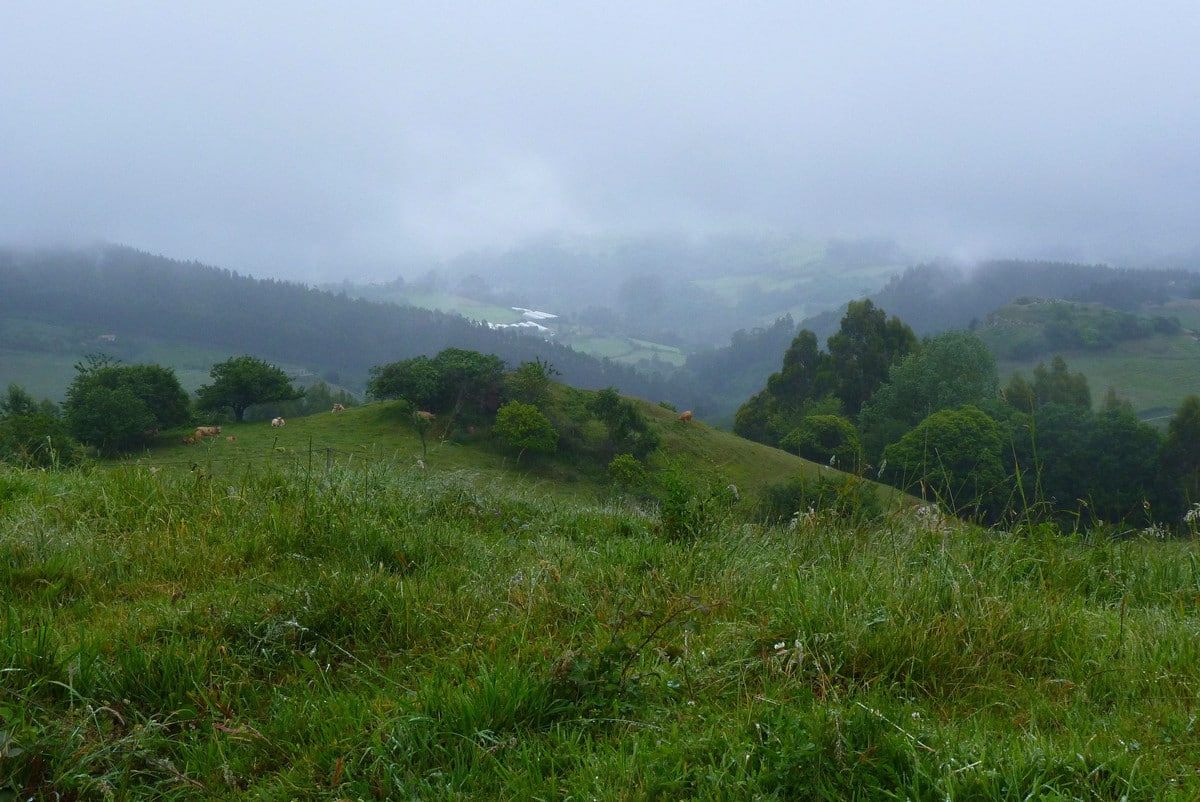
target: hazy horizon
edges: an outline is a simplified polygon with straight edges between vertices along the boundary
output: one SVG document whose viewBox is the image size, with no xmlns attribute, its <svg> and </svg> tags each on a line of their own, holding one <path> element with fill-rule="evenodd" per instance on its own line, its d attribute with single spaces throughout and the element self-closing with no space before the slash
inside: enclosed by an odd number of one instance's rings
<svg viewBox="0 0 1200 802">
<path fill-rule="evenodd" d="M 547 6 L 535 3 L 355 4 L 348 6 L 117 3 L 100 6 L 45 2 L 8 7 L 1 31 L 0 241 L 9 243 L 110 242 L 259 275 L 307 281 L 380 280 L 476 250 L 504 250 L 539 237 L 718 236 L 730 234 L 891 239 L 913 252 L 956 258 L 1039 257 L 1127 263 L 1198 251 L 1200 152 L 1191 141 L 1200 113 L 1191 83 L 1200 10 L 1188 4 L 1019 3 L 985 9 L 941 1 L 908 8 L 882 2 L 717 4 L 683 3 Z"/>
</svg>

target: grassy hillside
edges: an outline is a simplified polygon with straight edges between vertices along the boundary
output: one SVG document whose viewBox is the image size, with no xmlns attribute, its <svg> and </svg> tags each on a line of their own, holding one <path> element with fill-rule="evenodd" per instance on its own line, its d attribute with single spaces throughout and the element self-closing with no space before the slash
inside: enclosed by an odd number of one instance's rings
<svg viewBox="0 0 1200 802">
<path fill-rule="evenodd" d="M 1110 387 L 1130 401 L 1143 418 L 1166 420 L 1188 394 L 1200 394 L 1200 341 L 1191 326 L 1200 322 L 1196 302 L 1180 300 L 1163 305 L 1146 305 L 1136 314 L 1119 312 L 1099 304 L 1073 303 L 1059 300 L 1023 299 L 993 312 L 976 331 L 998 358 L 1002 383 L 1018 370 L 1028 378 L 1039 362 L 1049 362 L 1053 355 L 1061 352 L 1073 370 L 1087 375 L 1095 403 L 1099 402 Z"/>
<path fill-rule="evenodd" d="M 691 540 L 664 539 L 658 512 L 515 472 L 502 458 L 466 446 L 438 445 L 420 470 L 415 440 L 397 432 L 388 405 L 377 404 L 344 413 L 234 430 L 237 440 L 165 447 L 143 458 L 73 473 L 0 472 L 0 798 L 312 799 L 1081 799 L 1188 800 L 1200 797 L 1194 703 L 1200 690 L 1200 571 L 1195 542 L 1078 540 L 1045 532 L 981 532 L 911 506 L 870 521 L 815 512 L 776 529 L 714 509 Z M 698 468 L 745 481 L 797 466 L 796 461 L 697 425 L 684 426 L 662 409 L 655 415 L 671 448 Z"/>
<path fill-rule="evenodd" d="M 184 468 L 226 478 L 244 471 L 283 468 L 322 471 L 329 467 L 387 466 L 389 470 L 418 470 L 418 459 L 433 473 L 468 472 L 486 482 L 499 481 L 543 490 L 550 495 L 592 501 L 605 499 L 613 494 L 604 465 L 569 465 L 556 460 L 525 460 L 519 471 L 513 454 L 498 447 L 481 432 L 477 437 L 459 433 L 447 440 L 437 425 L 428 435 L 425 449 L 401 407 L 394 402 L 364 404 L 336 414 L 331 412 L 288 420 L 283 428 L 274 428 L 265 422 L 222 424 L 221 436 L 191 446 L 182 442 L 192 429 L 164 433 L 152 450 L 136 458 L 136 463 L 151 468 Z M 736 484 L 748 513 L 763 500 L 768 487 L 793 478 L 842 477 L 839 472 L 716 429 L 699 420 L 681 422 L 676 412 L 632 398 L 662 438 L 663 447 L 651 460 L 652 470 L 678 464 L 703 487 Z M 900 496 L 892 488 L 867 482 L 886 504 Z"/>
</svg>

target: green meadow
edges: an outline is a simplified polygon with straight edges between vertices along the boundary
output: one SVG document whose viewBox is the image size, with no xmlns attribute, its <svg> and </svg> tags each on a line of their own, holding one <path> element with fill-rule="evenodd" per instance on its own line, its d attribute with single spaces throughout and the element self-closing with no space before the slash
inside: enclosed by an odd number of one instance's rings
<svg viewBox="0 0 1200 802">
<path fill-rule="evenodd" d="M 806 508 L 783 518 L 764 516 L 762 498 L 771 481 L 830 471 L 646 406 L 665 445 L 651 467 L 676 474 L 697 494 L 686 536 L 664 526 L 664 510 L 653 499 L 619 494 L 599 470 L 522 463 L 480 441 L 419 441 L 387 402 L 290 421 L 279 430 L 262 423 L 224 427 L 221 436 L 187 447 L 176 432 L 142 456 L 55 472 L 0 470 L 0 799 L 365 799 L 1188 800 L 1200 798 L 1200 743 L 1195 706 L 1200 690 L 1200 565 L 1194 540 L 1114 539 L 1101 530 L 1085 536 L 1041 526 L 981 530 L 883 490 L 877 505 Z M 741 487 L 740 502 L 707 491 L 728 482 Z"/>
</svg>

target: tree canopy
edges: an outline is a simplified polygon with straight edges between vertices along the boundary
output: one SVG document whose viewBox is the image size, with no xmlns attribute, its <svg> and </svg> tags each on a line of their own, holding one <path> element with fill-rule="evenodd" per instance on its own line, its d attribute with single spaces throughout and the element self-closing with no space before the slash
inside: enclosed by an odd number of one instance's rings
<svg viewBox="0 0 1200 802">
<path fill-rule="evenodd" d="M 199 408 L 213 413 L 231 409 L 235 421 L 243 422 L 247 408 L 253 405 L 271 402 L 294 400 L 302 396 L 304 392 L 294 388 L 288 375 L 281 369 L 259 358 L 248 355 L 231 358 L 213 366 L 210 372 L 213 382 L 198 389 L 197 394 Z"/>
<path fill-rule="evenodd" d="M 110 455 L 142 447 L 157 434 L 158 429 L 171 427 L 186 423 L 191 419 L 190 403 L 173 370 L 157 365 L 116 365 L 104 357 L 90 356 L 85 362 L 76 365 L 77 375 L 67 392 L 64 407 L 68 431 L 80 442 L 95 447 L 101 454 Z"/>
</svg>

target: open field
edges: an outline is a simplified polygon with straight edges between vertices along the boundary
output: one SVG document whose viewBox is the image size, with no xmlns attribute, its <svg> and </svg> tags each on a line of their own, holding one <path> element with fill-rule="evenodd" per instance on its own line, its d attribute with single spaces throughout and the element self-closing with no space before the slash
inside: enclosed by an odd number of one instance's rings
<svg viewBox="0 0 1200 802">
<path fill-rule="evenodd" d="M 1200 795 L 1200 747 L 1193 707 L 1200 689 L 1200 571 L 1195 542 L 1083 541 L 1042 532 L 980 532 L 912 507 L 869 522 L 813 513 L 790 528 L 765 527 L 713 508 L 695 540 L 667 540 L 652 508 L 558 496 L 496 472 L 417 467 L 407 458 L 224 464 L 225 469 L 128 462 L 64 475 L 0 470 L 0 795 L 10 798 L 329 799 L 1033 799 L 1190 800 Z"/>
</svg>

